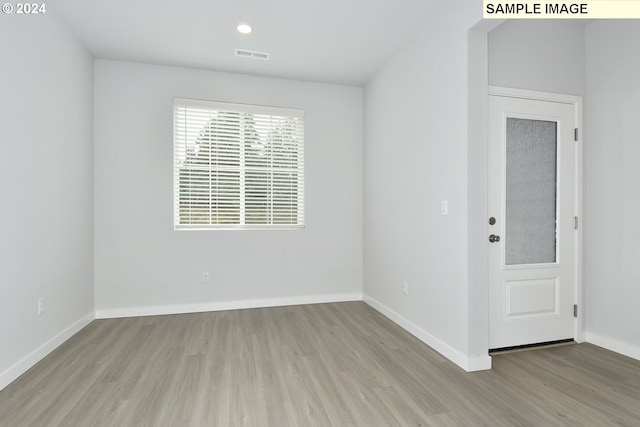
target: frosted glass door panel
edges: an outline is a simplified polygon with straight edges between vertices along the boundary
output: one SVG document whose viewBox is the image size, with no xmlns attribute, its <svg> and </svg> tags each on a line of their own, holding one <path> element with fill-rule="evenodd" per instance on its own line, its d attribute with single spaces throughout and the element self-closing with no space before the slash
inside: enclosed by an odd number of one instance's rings
<svg viewBox="0 0 640 427">
<path fill-rule="evenodd" d="M 557 149 L 557 122 L 548 121 L 512 118 L 507 118 L 506 133 L 506 169 L 505 264 L 510 265 L 556 263 Z"/>
</svg>

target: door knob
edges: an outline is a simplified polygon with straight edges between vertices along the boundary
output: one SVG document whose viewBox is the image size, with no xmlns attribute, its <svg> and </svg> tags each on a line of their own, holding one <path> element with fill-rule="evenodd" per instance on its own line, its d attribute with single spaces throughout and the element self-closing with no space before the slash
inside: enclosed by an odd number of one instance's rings
<svg viewBox="0 0 640 427">
<path fill-rule="evenodd" d="M 491 243 L 495 243 L 500 241 L 500 236 L 492 234 L 489 236 L 489 240 Z"/>
</svg>

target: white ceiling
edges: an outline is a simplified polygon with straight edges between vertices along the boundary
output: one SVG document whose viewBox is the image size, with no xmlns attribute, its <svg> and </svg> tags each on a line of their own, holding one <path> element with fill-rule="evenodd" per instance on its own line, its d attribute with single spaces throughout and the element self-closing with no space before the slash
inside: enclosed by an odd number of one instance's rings
<svg viewBox="0 0 640 427">
<path fill-rule="evenodd" d="M 324 82 L 358 85 L 363 85 L 375 71 L 416 29 L 432 9 L 443 0 L 143 0 L 57 0 L 47 6 L 61 17 L 96 57 L 150 63 L 170 65 Z M 271 53 L 271 60 L 265 61 L 235 57 L 235 48 L 246 49 Z M 252 24 L 253 32 L 248 35 L 240 35 L 235 28 L 240 21 Z"/>
</svg>

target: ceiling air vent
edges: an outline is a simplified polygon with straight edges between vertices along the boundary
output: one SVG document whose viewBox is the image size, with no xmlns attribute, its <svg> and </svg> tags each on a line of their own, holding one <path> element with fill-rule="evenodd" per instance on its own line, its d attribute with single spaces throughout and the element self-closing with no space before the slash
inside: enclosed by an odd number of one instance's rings
<svg viewBox="0 0 640 427">
<path fill-rule="evenodd" d="M 260 52 L 242 49 L 236 49 L 234 54 L 238 57 L 263 60 L 269 60 L 270 54 L 265 52 Z"/>
</svg>

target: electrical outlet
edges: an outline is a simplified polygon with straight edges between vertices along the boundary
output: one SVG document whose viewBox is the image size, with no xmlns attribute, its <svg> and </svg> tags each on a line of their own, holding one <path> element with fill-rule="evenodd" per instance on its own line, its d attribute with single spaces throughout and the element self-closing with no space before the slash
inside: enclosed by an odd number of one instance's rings
<svg viewBox="0 0 640 427">
<path fill-rule="evenodd" d="M 45 302 L 44 298 L 40 298 L 39 300 L 38 298 L 38 315 L 43 315 L 45 311 Z"/>
<path fill-rule="evenodd" d="M 404 281 L 402 285 L 402 290 L 404 295 L 408 295 L 409 289 L 409 285 L 407 281 Z"/>
<path fill-rule="evenodd" d="M 209 283 L 209 272 L 202 272 L 202 276 L 201 281 L 203 283 Z"/>
</svg>

